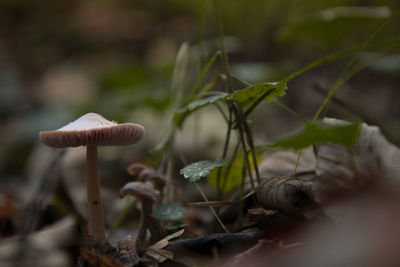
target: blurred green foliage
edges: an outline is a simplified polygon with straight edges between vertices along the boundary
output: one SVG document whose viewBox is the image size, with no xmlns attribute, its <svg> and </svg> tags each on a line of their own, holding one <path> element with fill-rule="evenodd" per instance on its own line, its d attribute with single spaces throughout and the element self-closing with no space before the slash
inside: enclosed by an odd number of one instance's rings
<svg viewBox="0 0 400 267">
<path fill-rule="evenodd" d="M 286 137 L 279 140 L 267 146 L 270 148 L 277 147 L 285 149 L 292 149 L 297 150 L 309 147 L 309 146 L 321 144 L 328 143 L 338 144 L 346 146 L 350 148 L 357 140 L 359 136 L 360 130 L 360 124 L 356 123 L 355 124 L 341 125 L 330 125 L 318 122 L 316 123 L 311 123 L 307 124 L 305 128 L 300 132 L 292 136 Z"/>
</svg>

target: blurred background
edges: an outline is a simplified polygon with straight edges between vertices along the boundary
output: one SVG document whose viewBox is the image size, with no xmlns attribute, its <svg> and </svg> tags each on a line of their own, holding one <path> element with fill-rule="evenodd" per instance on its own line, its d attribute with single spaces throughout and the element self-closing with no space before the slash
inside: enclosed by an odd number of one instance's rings
<svg viewBox="0 0 400 267">
<path fill-rule="evenodd" d="M 144 161 L 171 121 L 171 106 L 176 96 L 176 88 L 172 88 L 171 83 L 177 51 L 184 41 L 189 44 L 189 59 L 185 74 L 183 89 L 189 91 L 202 69 L 215 52 L 222 49 L 218 21 L 222 20 L 225 47 L 228 53 L 232 75 L 249 83 L 278 81 L 307 64 L 332 53 L 362 46 L 385 21 L 391 18 L 368 49 L 363 50 L 358 60 L 380 53 L 384 55 L 368 65 L 344 84 L 330 104 L 326 115 L 348 120 L 363 120 L 381 127 L 390 140 L 396 143 L 400 142 L 400 102 L 398 86 L 400 82 L 400 56 L 398 45 L 400 18 L 397 12 L 400 7 L 400 1 L 361 0 L 309 1 L 256 0 L 216 1 L 207 0 L 119 1 L 100 0 L 96 1 L 0 0 L 0 175 L 2 192 L 16 192 L 18 186 L 32 179 L 32 170 L 43 155 L 38 137 L 39 131 L 56 129 L 88 112 L 98 112 L 110 120 L 141 123 L 146 129 L 146 138 L 138 144 L 125 148 L 100 148 L 100 174 L 103 183 L 114 188 L 116 195 L 121 185 L 131 180 L 124 171 L 128 164 L 137 160 Z M 306 119 L 311 119 L 348 61 L 348 57 L 338 59 L 307 72 L 291 81 L 283 102 Z M 216 108 L 211 106 L 204 109 L 193 119 L 188 119 L 178 135 L 176 147 L 190 159 L 204 159 L 221 155 L 226 127 Z M 251 117 L 257 144 L 265 144 L 277 137 L 291 133 L 301 127 L 301 122 L 279 106 L 262 104 Z M 83 177 L 84 173 L 76 175 L 74 166 L 84 166 L 84 152 L 78 149 L 67 157 L 65 176 Z M 207 83 L 224 70 L 223 63 L 217 60 L 203 82 Z M 223 83 L 216 85 L 215 89 L 223 90 Z"/>
</svg>

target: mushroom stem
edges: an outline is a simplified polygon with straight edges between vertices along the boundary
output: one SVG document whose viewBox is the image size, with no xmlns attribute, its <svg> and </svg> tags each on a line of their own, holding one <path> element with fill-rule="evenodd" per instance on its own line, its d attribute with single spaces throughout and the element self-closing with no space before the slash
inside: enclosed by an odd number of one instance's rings
<svg viewBox="0 0 400 267">
<path fill-rule="evenodd" d="M 143 245 L 145 240 L 147 227 L 147 217 L 150 215 L 152 211 L 152 207 L 153 203 L 151 201 L 143 200 L 141 202 L 141 206 L 140 219 L 138 231 L 136 240 L 136 244 L 138 248 L 141 248 Z"/>
<path fill-rule="evenodd" d="M 103 244 L 107 243 L 105 235 L 104 216 L 102 206 L 101 196 L 100 189 L 100 185 L 97 173 L 97 146 L 93 144 L 87 144 L 87 187 L 88 209 L 89 235 L 94 236 L 97 241 Z"/>
</svg>

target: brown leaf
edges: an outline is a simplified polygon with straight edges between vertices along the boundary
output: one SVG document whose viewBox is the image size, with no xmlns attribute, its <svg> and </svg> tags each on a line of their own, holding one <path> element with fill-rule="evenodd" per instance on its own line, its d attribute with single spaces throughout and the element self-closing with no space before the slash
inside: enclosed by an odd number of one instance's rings
<svg viewBox="0 0 400 267">
<path fill-rule="evenodd" d="M 173 255 L 174 256 L 172 252 L 164 249 L 162 249 L 148 248 L 145 254 L 155 259 L 159 263 L 161 263 L 168 259 L 173 259 Z"/>
<path fill-rule="evenodd" d="M 257 199 L 260 206 L 266 209 L 277 209 L 285 212 L 299 215 L 303 215 L 306 217 L 312 217 L 317 214 L 318 206 L 315 202 L 312 195 L 312 182 L 304 178 L 279 176 L 281 177 L 271 177 L 262 180 L 256 191 Z"/>
<path fill-rule="evenodd" d="M 182 229 L 172 234 L 167 236 L 160 240 L 156 243 L 149 248 L 156 249 L 161 249 L 167 246 L 169 241 L 170 240 L 180 236 L 184 233 L 185 229 Z"/>
<path fill-rule="evenodd" d="M 351 149 L 338 145 L 326 144 L 320 146 L 318 153 L 316 171 L 318 178 L 315 185 L 316 195 L 318 201 L 323 202 L 337 191 L 345 191 L 350 189 L 354 189 L 369 182 L 377 183 L 384 186 L 397 187 L 400 183 L 400 179 L 397 178 L 400 171 L 400 149 L 387 141 L 380 131 L 378 127 L 365 124 L 362 124 L 359 140 Z M 335 125 L 335 124 L 346 123 L 336 119 L 330 119 L 326 118 L 323 122 Z"/>
<path fill-rule="evenodd" d="M 163 248 L 167 246 L 170 240 L 175 238 L 181 236 L 185 230 L 186 229 L 181 229 L 181 230 L 167 236 L 148 248 L 146 249 L 145 254 L 146 255 L 156 260 L 160 263 L 168 259 L 173 259 L 174 255 L 171 251 L 163 249 Z"/>
</svg>

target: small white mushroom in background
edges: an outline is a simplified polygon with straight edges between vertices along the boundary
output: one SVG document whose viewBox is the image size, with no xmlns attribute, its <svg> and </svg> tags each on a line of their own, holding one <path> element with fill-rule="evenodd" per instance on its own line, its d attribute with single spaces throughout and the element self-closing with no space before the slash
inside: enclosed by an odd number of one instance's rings
<svg viewBox="0 0 400 267">
<path fill-rule="evenodd" d="M 97 146 L 117 146 L 134 144 L 140 140 L 144 134 L 144 129 L 141 125 L 130 123 L 119 124 L 108 120 L 96 113 L 89 113 L 82 116 L 73 122 L 57 130 L 40 132 L 40 138 L 43 143 L 51 147 L 59 148 L 83 146 L 87 146 L 87 185 L 89 234 L 95 237 L 97 241 L 103 244 L 107 242 L 105 235 L 104 216 L 102 205 L 99 180 L 97 174 Z"/>
</svg>

